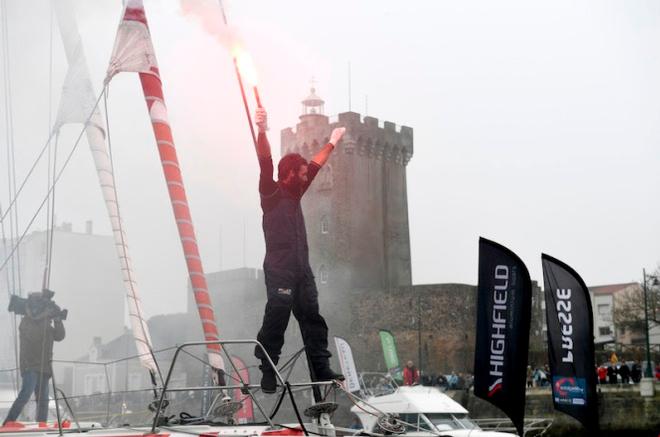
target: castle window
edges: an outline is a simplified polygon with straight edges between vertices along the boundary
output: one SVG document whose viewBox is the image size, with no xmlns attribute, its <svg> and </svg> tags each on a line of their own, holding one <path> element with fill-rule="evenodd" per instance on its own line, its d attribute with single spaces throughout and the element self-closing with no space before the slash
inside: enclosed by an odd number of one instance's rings
<svg viewBox="0 0 660 437">
<path fill-rule="evenodd" d="M 328 234 L 329 230 L 329 221 L 327 216 L 325 215 L 323 216 L 322 216 L 320 224 L 321 232 L 323 234 Z"/>
<path fill-rule="evenodd" d="M 319 273 L 320 281 L 322 284 L 327 284 L 328 282 L 328 271 L 324 264 L 322 264 L 319 269 Z"/>
</svg>

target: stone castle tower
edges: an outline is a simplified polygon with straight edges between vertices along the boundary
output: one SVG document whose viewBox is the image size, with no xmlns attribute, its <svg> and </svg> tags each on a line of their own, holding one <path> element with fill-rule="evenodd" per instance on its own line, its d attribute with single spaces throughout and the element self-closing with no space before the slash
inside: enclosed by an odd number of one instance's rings
<svg viewBox="0 0 660 437">
<path fill-rule="evenodd" d="M 379 128 L 378 119 L 351 112 L 339 113 L 337 122 L 331 123 L 328 116 L 324 115 L 324 102 L 312 88 L 309 96 L 303 101 L 302 114 L 295 130 L 288 128 L 281 131 L 281 154 L 299 153 L 308 160 L 327 142 L 333 127 L 346 127 L 347 131 L 340 145 L 333 153 L 303 199 L 303 203 L 310 253 L 310 263 L 322 296 L 324 288 L 341 301 L 339 294 L 357 289 L 385 289 L 411 285 L 411 265 L 407 199 L 406 166 L 413 155 L 413 130 L 409 127 L 402 127 L 397 131 L 395 124 L 387 121 Z"/>
</svg>

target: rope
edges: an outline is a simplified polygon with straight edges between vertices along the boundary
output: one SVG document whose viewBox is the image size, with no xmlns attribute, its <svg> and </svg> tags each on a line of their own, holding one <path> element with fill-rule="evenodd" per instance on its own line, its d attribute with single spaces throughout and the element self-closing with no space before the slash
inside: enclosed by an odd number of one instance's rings
<svg viewBox="0 0 660 437">
<path fill-rule="evenodd" d="M 94 112 L 97 108 L 101 98 L 103 95 L 103 91 L 97 99 L 94 106 L 86 120 L 81 131 L 76 140 L 62 167 L 55 177 L 47 195 L 41 203 L 37 210 L 27 225 L 24 232 L 21 235 L 11 252 L 0 266 L 0 271 L 5 267 L 13 254 L 17 251 L 18 247 L 34 222 L 39 213 L 48 199 L 50 194 L 54 189 L 56 185 L 71 159 L 79 144 L 83 134 L 85 132 L 86 126 Z"/>
<path fill-rule="evenodd" d="M 10 121 L 11 105 L 11 98 L 9 94 L 10 90 L 8 84 L 10 70 L 8 65 L 9 61 L 7 38 L 7 16 L 5 0 L 0 1 L 0 13 L 2 16 L 2 30 L 3 90 L 6 97 L 4 101 L 5 140 L 7 145 L 7 183 L 8 195 L 10 202 L 12 199 L 12 176 L 11 157 L 12 125 Z M 11 274 L 12 289 L 14 293 L 16 289 L 15 262 L 12 257 Z M 14 242 L 14 216 L 12 213 L 9 217 L 10 237 L 11 241 Z M 7 211 L 11 210 L 11 206 Z M 5 216 L 3 215 L 3 222 Z"/>
<path fill-rule="evenodd" d="M 286 390 L 289 394 L 290 399 L 296 416 L 299 423 L 303 431 L 304 435 L 308 436 L 308 433 L 305 427 L 302 419 L 299 412 L 295 399 L 291 390 L 291 386 L 289 382 L 287 381 L 285 382 Z"/>
<path fill-rule="evenodd" d="M 140 323 L 140 328 L 146 344 L 156 367 L 156 370 L 162 387 L 164 385 L 164 381 L 162 373 L 152 349 L 150 342 L 150 338 L 145 327 L 146 322 L 141 311 L 140 302 L 134 287 L 135 282 L 131 276 L 133 270 L 129 265 L 129 259 L 126 244 L 124 237 L 123 222 L 120 211 L 114 166 L 113 152 L 111 138 L 111 134 L 107 101 L 109 90 L 109 84 L 106 84 L 103 94 L 104 98 L 105 122 L 106 132 L 111 170 L 112 186 L 114 194 L 120 236 L 124 260 L 126 267 L 126 271 L 130 288 L 131 296 L 135 303 L 135 310 Z"/>
<path fill-rule="evenodd" d="M 54 187 L 55 181 L 53 178 L 53 190 L 51 200 L 52 205 L 49 209 L 51 215 L 49 221 L 50 228 L 47 236 L 49 240 L 47 244 L 47 260 L 46 269 L 45 288 L 50 288 L 50 281 L 52 269 L 52 256 L 54 244 L 55 218 L 55 192 Z M 55 175 L 56 169 L 57 155 L 59 135 L 59 131 L 55 138 L 55 142 L 53 154 L 53 176 Z"/>
<path fill-rule="evenodd" d="M 52 3 L 49 3 L 49 48 L 48 79 L 48 132 L 50 132 L 52 124 L 52 83 L 53 61 L 53 46 L 52 41 L 53 19 L 53 12 Z M 48 270 L 50 253 L 50 233 L 52 232 L 51 223 L 51 204 L 49 200 L 47 204 L 46 221 L 46 239 L 47 243 L 45 267 L 42 288 L 48 288 L 49 280 L 49 268 Z M 51 147 L 49 142 L 48 149 L 47 182 L 46 186 L 47 190 L 51 182 Z"/>
<path fill-rule="evenodd" d="M 122 362 L 143 356 L 148 354 L 138 354 L 131 356 L 122 358 L 115 360 L 104 362 L 81 361 L 75 360 L 53 360 L 53 362 L 65 363 L 72 364 L 100 365 L 109 365 L 118 363 Z M 169 347 L 154 351 L 155 354 L 172 350 L 176 349 L 178 346 Z"/>
<path fill-rule="evenodd" d="M 12 330 L 12 336 L 14 347 L 14 352 L 15 368 L 9 370 L 15 373 L 12 377 L 12 384 L 14 391 L 14 395 L 17 396 L 18 392 L 18 372 L 19 360 L 17 346 L 17 325 L 16 321 L 17 319 L 14 313 L 10 322 Z M 5 230 L 4 221 L 0 221 L 0 226 L 3 245 L 3 252 L 7 253 L 7 242 Z M 9 276 L 9 270 L 6 271 L 6 277 L 8 300 L 11 300 L 12 295 L 11 288 L 11 282 Z M 2 207 L 0 204 L 0 214 L 2 214 Z"/>
<path fill-rule="evenodd" d="M 13 203 L 12 199 L 16 197 L 16 191 L 12 181 L 15 183 L 15 174 L 12 178 L 12 168 L 15 173 L 15 166 L 12 166 L 13 160 L 9 157 L 13 156 L 13 117 L 11 99 L 10 65 L 9 42 L 6 1 L 2 0 L 0 4 L 2 19 L 2 38 L 3 42 L 2 46 L 3 62 L 3 84 L 5 95 L 5 121 L 7 150 L 8 186 L 9 200 Z M 20 280 L 20 258 L 17 257 L 16 262 L 12 255 L 11 262 L 11 282 L 9 278 L 9 270 L 7 273 L 7 283 L 9 298 L 16 293 L 16 286 L 17 272 L 16 263 L 18 260 L 18 277 L 19 283 L 18 292 L 21 293 Z M 12 326 L 14 350 L 14 356 L 16 367 L 18 367 L 18 335 L 17 318 L 15 313 L 12 318 Z M 17 228 L 17 212 L 16 215 L 10 215 L 10 238 L 13 243 L 15 239 L 14 229 L 15 231 L 14 219 L 16 216 L 16 230 Z M 7 213 L 5 213 L 0 220 L 2 224 L 2 232 L 4 253 L 7 253 L 6 237 L 4 225 L 4 219 Z M 12 379 L 15 392 L 18 393 L 18 384 L 19 376 L 18 369 Z"/>
<path fill-rule="evenodd" d="M 13 116 L 12 94 L 11 77 L 11 58 L 9 48 L 9 38 L 6 1 L 2 0 L 2 14 L 4 69 L 5 109 L 6 135 L 8 162 L 8 185 L 9 199 L 16 198 L 15 146 L 14 141 Z M 22 290 L 21 282 L 20 261 L 20 250 L 16 255 L 16 260 L 12 260 L 12 274 L 15 279 L 14 286 L 15 291 L 17 284 L 19 295 Z M 10 215 L 10 226 L 12 241 L 19 233 L 18 209 L 14 208 L 12 217 Z"/>
</svg>

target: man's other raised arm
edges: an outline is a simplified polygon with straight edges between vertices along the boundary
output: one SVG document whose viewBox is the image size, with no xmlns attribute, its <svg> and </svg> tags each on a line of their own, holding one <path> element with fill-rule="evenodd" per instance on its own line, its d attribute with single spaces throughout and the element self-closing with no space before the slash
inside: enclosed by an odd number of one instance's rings
<svg viewBox="0 0 660 437">
<path fill-rule="evenodd" d="M 260 167 L 259 192 L 263 195 L 269 196 L 277 190 L 277 185 L 273 178 L 274 170 L 269 142 L 266 135 L 267 125 L 267 112 L 261 107 L 257 109 L 255 116 L 256 123 L 258 127 L 257 150 L 257 155 Z"/>
<path fill-rule="evenodd" d="M 346 128 L 342 127 L 340 128 L 336 128 L 332 131 L 329 143 L 322 147 L 320 151 L 313 157 L 311 161 L 321 167 L 326 163 L 335 147 L 340 141 L 345 132 Z"/>
<path fill-rule="evenodd" d="M 269 143 L 266 135 L 267 127 L 267 114 L 264 108 L 260 107 L 256 110 L 255 119 L 258 129 L 257 150 L 257 154 L 259 161 L 266 159 L 271 157 L 271 151 Z"/>
</svg>

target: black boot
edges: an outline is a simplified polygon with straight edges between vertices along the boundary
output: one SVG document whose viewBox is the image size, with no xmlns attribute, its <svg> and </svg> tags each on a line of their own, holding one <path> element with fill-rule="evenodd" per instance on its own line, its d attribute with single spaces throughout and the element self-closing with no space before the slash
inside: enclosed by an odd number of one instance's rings
<svg viewBox="0 0 660 437">
<path fill-rule="evenodd" d="M 323 367 L 319 369 L 315 369 L 315 376 L 317 381 L 326 381 L 337 380 L 342 381 L 345 379 L 343 374 L 337 373 L 329 367 Z"/>
<path fill-rule="evenodd" d="M 262 372 L 262 377 L 260 385 L 263 392 L 267 394 L 271 394 L 276 392 L 277 386 L 277 379 L 274 369 L 269 365 L 261 365 L 260 368 Z"/>
</svg>

